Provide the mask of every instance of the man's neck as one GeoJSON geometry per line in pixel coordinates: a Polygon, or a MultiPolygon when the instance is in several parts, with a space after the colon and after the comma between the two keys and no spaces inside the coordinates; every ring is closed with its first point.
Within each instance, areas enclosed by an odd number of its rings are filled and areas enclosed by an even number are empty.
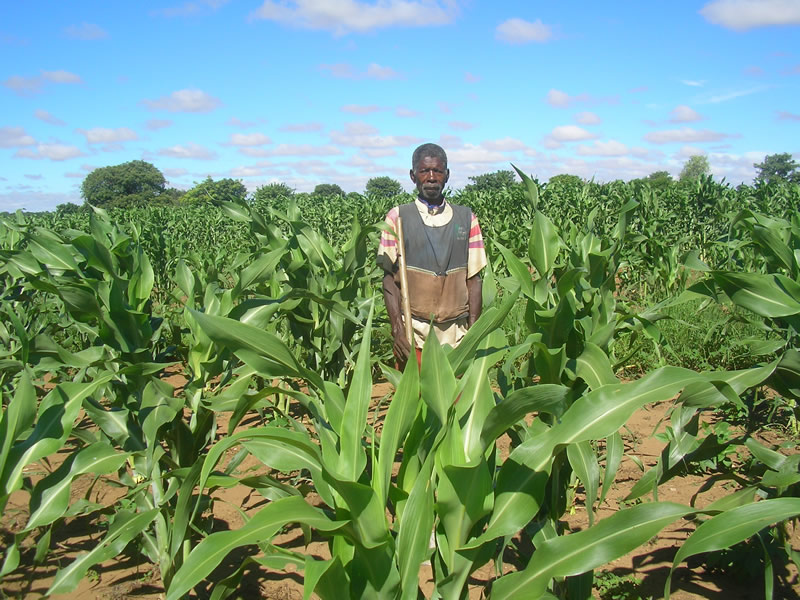
{"type": "Polygon", "coordinates": [[[437,212],[443,208],[445,203],[444,197],[442,196],[436,201],[430,202],[421,196],[418,196],[419,201],[421,202],[428,208],[429,212],[437,212]]]}

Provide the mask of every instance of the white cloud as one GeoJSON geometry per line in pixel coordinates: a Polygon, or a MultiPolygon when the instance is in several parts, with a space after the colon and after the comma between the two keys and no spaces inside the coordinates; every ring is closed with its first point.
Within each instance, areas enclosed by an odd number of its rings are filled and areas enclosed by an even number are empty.
{"type": "Polygon", "coordinates": [[[702,87],[706,84],[705,80],[681,80],[681,83],[688,86],[693,87],[702,87]]]}
{"type": "Polygon", "coordinates": [[[454,1],[439,2],[435,0],[416,1],[412,0],[383,0],[377,3],[362,2],[357,0],[340,0],[333,2],[326,0],[283,0],[279,2],[266,0],[261,7],[251,14],[251,18],[269,20],[292,27],[307,29],[330,31],[338,35],[354,32],[362,33],[388,27],[405,26],[415,27],[444,25],[450,23],[457,15],[457,7],[454,1]]]}
{"type": "Polygon", "coordinates": [[[138,139],[137,135],[133,130],[123,127],[118,129],[100,128],[93,128],[89,130],[77,129],[76,131],[86,137],[87,143],[92,144],[102,143],[109,144],[119,143],[138,139]]]}
{"type": "Polygon", "coordinates": [[[195,0],[185,2],[179,6],[168,7],[158,10],[152,12],[152,14],[160,15],[167,18],[174,17],[186,17],[195,16],[204,13],[214,11],[226,4],[229,0],[195,0]]]}
{"type": "Polygon", "coordinates": [[[577,148],[577,154],[587,156],[623,156],[629,154],[630,150],[625,144],[615,140],[610,140],[606,142],[602,141],[596,141],[589,145],[580,144],[577,148]]]}
{"type": "Polygon", "coordinates": [[[32,136],[28,135],[23,127],[0,127],[0,147],[9,148],[13,148],[36,145],[36,141],[32,136]]]}
{"type": "Polygon", "coordinates": [[[42,159],[47,159],[55,161],[61,161],[85,155],[78,147],[56,143],[41,143],[36,146],[35,150],[26,148],[18,151],[14,157],[28,158],[37,160],[42,159]]]}
{"type": "Polygon", "coordinates": [[[575,125],[564,125],[562,126],[556,126],[549,135],[550,138],[559,142],[567,142],[587,140],[595,138],[597,136],[582,128],[575,125]]]}
{"type": "Polygon", "coordinates": [[[60,70],[58,71],[42,71],[39,76],[24,77],[18,75],[14,75],[2,82],[3,86],[22,96],[31,95],[39,93],[43,90],[44,83],[69,84],[83,83],[79,76],[67,71],[60,70]]]}
{"type": "Polygon", "coordinates": [[[570,96],[564,92],[559,90],[551,89],[548,93],[546,99],[547,103],[555,107],[565,107],[569,106],[570,102],[570,96]]]}
{"type": "Polygon", "coordinates": [[[203,146],[193,143],[186,145],[177,145],[162,149],[158,151],[158,155],[178,158],[208,160],[216,158],[216,154],[203,146]]]}
{"type": "Polygon", "coordinates": [[[647,133],[644,137],[645,140],[655,144],[678,143],[692,143],[713,142],[736,136],[709,130],[698,130],[691,128],[685,127],[680,129],[666,130],[647,133]]]}
{"type": "Polygon", "coordinates": [[[168,177],[176,178],[181,177],[188,174],[188,170],[183,168],[167,168],[162,170],[163,174],[168,177]]]}
{"type": "Polygon", "coordinates": [[[284,144],[278,144],[275,148],[269,149],[247,148],[243,148],[239,151],[245,155],[256,157],[281,156],[323,156],[342,155],[342,150],[335,146],[330,145],[318,146],[310,144],[284,144]]]}
{"type": "Polygon", "coordinates": [[[244,134],[240,133],[231,134],[228,144],[235,146],[246,146],[250,147],[263,145],[272,143],[272,140],[267,136],[261,133],[244,134]]]}
{"type": "Polygon", "coordinates": [[[582,112],[575,115],[575,121],[580,124],[585,125],[597,125],[602,122],[599,116],[592,112],[582,112]]]}
{"type": "Polygon", "coordinates": [[[201,90],[195,89],[185,89],[176,91],[169,95],[153,100],[143,100],[142,102],[149,110],[164,110],[170,112],[189,112],[206,113],[214,110],[222,105],[221,101],[201,90]]]}
{"type": "Polygon", "coordinates": [[[292,132],[312,132],[321,131],[323,128],[322,124],[315,122],[304,123],[288,124],[281,127],[279,131],[292,132]]]}
{"type": "Polygon", "coordinates": [[[616,97],[595,97],[585,93],[572,96],[560,90],[552,89],[547,92],[546,102],[554,107],[561,108],[566,108],[576,103],[597,104],[605,103],[610,104],[617,104],[620,100],[616,97]]]}
{"type": "Polygon", "coordinates": [[[237,127],[245,129],[252,127],[254,127],[257,123],[253,121],[243,121],[236,117],[232,117],[226,121],[226,125],[234,127],[237,127]]]}
{"type": "Polygon", "coordinates": [[[800,25],[800,3],[795,0],[714,0],[703,7],[699,12],[710,23],[738,31],[743,31],[754,28],[770,26],[791,25],[800,25]]]}
{"type": "Polygon", "coordinates": [[[366,75],[368,78],[380,80],[400,79],[401,75],[390,67],[386,67],[372,62],[367,68],[366,75]]]}
{"type": "Polygon", "coordinates": [[[62,84],[75,84],[82,83],[82,79],[76,74],[63,70],[59,70],[55,71],[42,71],[42,78],[47,81],[62,84]]]}
{"type": "Polygon", "coordinates": [[[34,112],[34,116],[38,119],[44,122],[52,125],[61,126],[65,125],[65,122],[58,118],[53,115],[47,111],[41,109],[38,109],[34,112]]]}
{"type": "Polygon", "coordinates": [[[71,25],[65,28],[65,33],[69,38],[88,41],[108,38],[109,34],[98,25],[84,22],[79,25],[71,25]]]}
{"type": "Polygon", "coordinates": [[[230,169],[230,175],[234,177],[248,177],[259,176],[263,174],[263,169],[258,167],[250,167],[241,166],[230,169]]]}
{"type": "Polygon", "coordinates": [[[683,145],[675,154],[676,157],[682,159],[687,159],[693,156],[702,155],[706,156],[707,152],[703,149],[695,146],[683,145]]]}
{"type": "Polygon", "coordinates": [[[346,112],[353,114],[358,114],[362,115],[377,112],[381,110],[381,108],[375,105],[363,105],[349,104],[341,107],[341,111],[346,112]]]}
{"type": "Polygon", "coordinates": [[[332,141],[337,144],[362,148],[390,148],[408,146],[419,141],[419,138],[411,136],[386,136],[378,135],[378,130],[371,125],[365,123],[357,122],[355,123],[347,123],[343,132],[337,131],[332,131],[330,135],[332,141]]]}
{"type": "Polygon", "coordinates": [[[80,203],[81,201],[77,194],[47,193],[26,191],[22,192],[13,191],[9,193],[0,194],[0,210],[12,212],[18,209],[21,209],[32,212],[45,211],[53,211],[57,205],[69,202],[80,203]]]}
{"type": "Polygon", "coordinates": [[[411,118],[420,116],[419,112],[409,108],[403,106],[396,108],[395,113],[396,117],[407,118],[411,118]]]}
{"type": "Polygon", "coordinates": [[[368,156],[373,158],[377,158],[397,155],[396,150],[389,148],[368,148],[362,150],[364,154],[368,156]]]}
{"type": "Polygon", "coordinates": [[[345,124],[345,133],[349,135],[369,135],[378,133],[378,129],[372,125],[364,122],[350,122],[345,124]]]}
{"type": "Polygon", "coordinates": [[[544,43],[551,40],[553,36],[552,30],[549,26],[545,25],[538,19],[534,22],[530,22],[519,18],[512,18],[503,22],[496,28],[495,35],[496,39],[511,44],[540,43],[544,43]]]}
{"type": "Polygon", "coordinates": [[[3,81],[3,86],[13,91],[19,95],[30,95],[38,93],[42,91],[42,86],[43,82],[41,77],[25,77],[14,75],[3,81]]]}
{"type": "Polygon", "coordinates": [[[347,63],[336,63],[334,64],[322,64],[319,68],[324,71],[328,71],[333,77],[343,79],[355,79],[358,77],[353,66],[347,63]]]}
{"type": "Polygon", "coordinates": [[[145,124],[146,129],[151,131],[155,131],[161,129],[171,126],[173,122],[171,120],[155,119],[149,119],[145,124]]]}
{"type": "Polygon", "coordinates": [[[504,162],[508,159],[500,152],[487,149],[487,148],[470,144],[467,144],[463,147],[447,152],[448,156],[448,162],[450,167],[464,163],[487,163],[504,162]]]}
{"type": "Polygon", "coordinates": [[[800,121],[800,114],[792,113],[785,111],[778,111],[778,120],[789,120],[800,121]]]}
{"type": "Polygon", "coordinates": [[[523,150],[526,148],[525,144],[521,141],[517,139],[509,137],[496,140],[487,140],[482,142],[481,146],[491,151],[496,151],[507,152],[523,150]]]}
{"type": "Polygon", "coordinates": [[[480,81],[481,77],[470,72],[465,72],[464,79],[465,82],[470,83],[476,83],[480,81]]]}
{"type": "Polygon", "coordinates": [[[384,80],[401,79],[402,75],[391,67],[380,65],[376,63],[369,64],[365,71],[358,71],[350,63],[336,63],[332,64],[322,64],[318,67],[322,70],[326,71],[333,77],[341,79],[365,79],[384,80]]]}
{"type": "Polygon", "coordinates": [[[704,117],[688,106],[684,105],[680,105],[671,111],[669,120],[674,123],[693,122],[702,120],[704,117]]]}
{"type": "Polygon", "coordinates": [[[451,129],[462,131],[467,131],[473,129],[475,126],[475,124],[463,121],[450,121],[448,124],[451,129]]]}
{"type": "Polygon", "coordinates": [[[741,97],[761,92],[767,89],[764,85],[743,90],[734,90],[734,91],[722,94],[713,95],[707,98],[704,102],[715,104],[724,102],[741,97]]]}

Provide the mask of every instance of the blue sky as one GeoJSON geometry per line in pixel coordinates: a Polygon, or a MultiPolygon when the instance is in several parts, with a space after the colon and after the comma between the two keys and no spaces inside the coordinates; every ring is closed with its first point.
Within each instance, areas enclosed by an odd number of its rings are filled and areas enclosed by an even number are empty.
{"type": "Polygon", "coordinates": [[[516,166],[543,181],[562,172],[602,181],[640,177],[661,169],[676,175],[690,155],[706,154],[714,175],[734,184],[754,179],[753,164],[768,154],[789,152],[800,160],[800,0],[758,0],[574,2],[447,0],[169,0],[164,2],[28,1],[0,5],[0,210],[48,210],[63,202],[80,203],[80,183],[92,169],[139,159],[155,164],[173,187],[186,189],[209,176],[238,178],[251,190],[276,180],[304,192],[321,183],[337,183],[346,191],[363,191],[367,179],[388,174],[412,190],[408,175],[411,152],[420,142],[435,141],[448,151],[452,188],[464,187],[470,176],[516,166]]]}

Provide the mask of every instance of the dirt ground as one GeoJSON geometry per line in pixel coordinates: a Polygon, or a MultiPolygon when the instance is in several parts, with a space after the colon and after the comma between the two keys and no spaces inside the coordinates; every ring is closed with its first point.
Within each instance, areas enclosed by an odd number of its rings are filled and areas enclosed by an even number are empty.
{"type": "MultiPolygon", "coordinates": [[[[50,553],[43,564],[35,567],[31,564],[34,550],[31,546],[24,549],[20,568],[0,582],[0,598],[41,598],[49,587],[58,568],[69,563],[76,555],[90,550],[102,534],[84,518],[68,519],[53,535],[50,553]]],[[[95,567],[73,593],[51,597],[57,600],[156,600],[164,597],[155,566],[138,556],[124,555],[95,567]]],[[[603,567],[609,578],[634,576],[637,581],[634,595],[620,596],[625,599],[663,597],[664,584],[679,546],[696,527],[688,521],[680,520],[664,530],[646,545],[603,567]]],[[[624,434],[626,453],[611,491],[596,511],[596,519],[603,519],[622,507],[623,499],[641,475],[640,467],[629,456],[635,456],[647,467],[655,465],[665,443],[651,437],[654,432],[663,430],[662,418],[669,407],[669,402],[639,410],[629,422],[624,434]]],[[[680,565],[673,576],[672,599],[681,600],[699,598],[737,600],[765,597],[763,576],[748,580],[727,572],[710,572],[698,561],[680,565]]],[[[238,594],[241,598],[261,598],[275,600],[303,599],[303,575],[290,567],[285,573],[262,569],[247,572],[238,594]]],[[[243,525],[239,509],[249,512],[258,510],[267,501],[241,486],[214,492],[215,529],[234,529],[243,525]]],[[[690,476],[671,480],[659,489],[659,498],[689,505],[706,478],[690,476]]],[[[13,494],[0,522],[3,543],[7,543],[9,533],[23,527],[27,519],[27,494],[13,494]]],[[[306,547],[302,532],[298,528],[284,533],[275,541],[279,545],[322,558],[329,557],[326,540],[316,538],[306,547]]],[[[800,598],[800,584],[796,570],[782,572],[776,569],[775,598],[800,598]]],[[[471,575],[469,598],[482,599],[487,585],[495,576],[495,564],[488,564],[471,575]]],[[[589,526],[580,488],[571,512],[564,521],[569,532],[577,532],[589,526]]],[[[120,489],[102,481],[92,487],[91,498],[109,506],[122,494],[120,489]]],[[[504,556],[504,573],[524,565],[526,550],[521,543],[517,549],[508,549],[504,556]]],[[[696,497],[695,506],[702,507],[731,492],[718,485],[696,497]]],[[[423,566],[420,573],[421,586],[427,597],[433,589],[430,567],[423,566]]],[[[384,383],[373,387],[373,400],[376,404],[387,399],[392,387],[384,383]]],[[[79,478],[73,485],[72,496],[77,498],[85,495],[92,480],[79,478]]],[[[223,576],[233,570],[241,555],[233,557],[215,572],[223,576]]],[[[800,533],[794,531],[793,542],[794,551],[800,551],[800,533]]],[[[508,453],[509,439],[504,437],[499,443],[501,453],[508,453]]],[[[25,473],[35,478],[47,471],[34,468],[25,473]]],[[[178,388],[183,382],[177,373],[169,381],[178,388]]],[[[212,592],[208,589],[196,592],[198,598],[208,598],[212,592]]],[[[240,471],[257,466],[254,461],[241,465],[240,471]]],[[[57,460],[49,465],[50,471],[57,466],[57,460]]]]}

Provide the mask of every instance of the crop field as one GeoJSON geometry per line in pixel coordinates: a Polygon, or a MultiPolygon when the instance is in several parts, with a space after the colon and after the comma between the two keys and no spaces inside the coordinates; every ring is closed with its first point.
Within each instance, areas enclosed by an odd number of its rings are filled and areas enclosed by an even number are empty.
{"type": "Polygon", "coordinates": [[[581,599],[797,597],[800,556],[800,337],[800,186],[781,182],[734,188],[706,177],[657,190],[642,184],[559,180],[544,185],[521,174],[522,183],[492,192],[463,190],[450,199],[471,206],[481,222],[490,265],[483,274],[483,314],[456,350],[428,340],[419,367],[413,358],[403,372],[396,371],[375,254],[386,210],[412,197],[317,196],[267,189],[247,201],[0,216],[0,548],[0,597],[180,598],[581,599]]]}

